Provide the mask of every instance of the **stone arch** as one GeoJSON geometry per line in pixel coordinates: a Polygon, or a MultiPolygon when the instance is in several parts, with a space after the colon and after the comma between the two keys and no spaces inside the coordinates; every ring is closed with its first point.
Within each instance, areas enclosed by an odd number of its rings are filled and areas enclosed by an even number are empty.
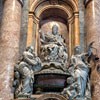
{"type": "MultiPolygon", "coordinates": [[[[78,12],[78,1],[76,0],[66,0],[68,1],[64,0],[62,0],[71,6],[69,7],[72,7],[74,11],[74,12],[78,12]]],[[[39,0],[41,1],[33,0],[34,1],[31,0],[30,10],[28,11],[32,12],[35,11],[36,7],[40,5],[39,4],[43,3],[44,2],[46,1],[44,0],[39,0]]]]}
{"type": "Polygon", "coordinates": [[[53,8],[57,8],[63,10],[68,16],[68,18],[71,18],[72,16],[72,11],[71,13],[68,7],[66,7],[66,8],[62,6],[56,5],[57,6],[50,5],[48,6],[46,6],[42,8],[42,9],[36,16],[39,18],[42,13],[43,12],[48,9],[53,8]]]}

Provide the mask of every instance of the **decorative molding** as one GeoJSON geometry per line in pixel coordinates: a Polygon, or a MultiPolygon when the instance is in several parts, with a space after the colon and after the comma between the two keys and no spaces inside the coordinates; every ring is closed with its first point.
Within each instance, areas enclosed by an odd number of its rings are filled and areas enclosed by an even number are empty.
{"type": "Polygon", "coordinates": [[[38,24],[39,24],[39,20],[41,20],[34,14],[33,13],[33,18],[34,20],[33,21],[38,24]]]}
{"type": "Polygon", "coordinates": [[[29,15],[29,18],[35,19],[32,21],[39,24],[39,20],[40,20],[33,12],[29,12],[28,17],[29,15]]]}
{"type": "Polygon", "coordinates": [[[65,6],[61,4],[65,3],[67,5],[72,8],[71,9],[73,9],[74,12],[78,12],[80,10],[78,9],[78,4],[75,2],[76,0],[67,0],[66,1],[64,0],[64,1],[63,0],[37,0],[31,4],[30,4],[30,9],[29,10],[30,12],[35,12],[36,8],[39,7],[39,5],[43,5],[43,8],[46,4],[45,2],[48,2],[49,1],[49,4],[48,5],[50,4],[50,5],[60,5],[60,6],[65,6]],[[54,4],[53,2],[55,2],[54,4]],[[38,6],[37,6],[38,5],[38,6]]]}
{"type": "Polygon", "coordinates": [[[79,12],[75,12],[74,15],[75,17],[79,17],[79,12]]]}
{"type": "Polygon", "coordinates": [[[88,4],[92,1],[94,0],[84,0],[84,4],[86,8],[88,4]]]}
{"type": "Polygon", "coordinates": [[[59,0],[50,0],[50,4],[52,5],[56,5],[59,4],[59,0]]]}

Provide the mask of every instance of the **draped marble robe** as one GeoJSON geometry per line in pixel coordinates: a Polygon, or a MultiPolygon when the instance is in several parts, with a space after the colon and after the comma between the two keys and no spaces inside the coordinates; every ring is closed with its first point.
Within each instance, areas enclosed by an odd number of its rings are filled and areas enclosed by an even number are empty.
{"type": "Polygon", "coordinates": [[[75,68],[74,72],[74,76],[78,83],[79,89],[79,95],[78,93],[79,97],[81,97],[83,100],[88,97],[86,96],[88,95],[90,99],[91,97],[90,89],[89,74],[89,66],[85,61],[85,54],[75,54],[77,55],[73,55],[71,58],[71,64],[75,65],[74,66],[74,70],[75,68]]]}

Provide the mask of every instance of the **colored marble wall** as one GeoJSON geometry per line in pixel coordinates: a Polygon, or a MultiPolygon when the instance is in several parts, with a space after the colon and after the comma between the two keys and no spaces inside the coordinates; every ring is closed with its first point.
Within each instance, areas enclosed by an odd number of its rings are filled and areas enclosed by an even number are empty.
{"type": "Polygon", "coordinates": [[[0,0],[0,28],[1,26],[1,22],[3,9],[3,5],[2,1],[4,0],[0,0]]]}
{"type": "Polygon", "coordinates": [[[14,65],[18,59],[19,54],[19,50],[20,34],[21,17],[21,11],[22,5],[20,1],[18,0],[5,0],[4,2],[4,6],[3,13],[1,29],[0,34],[0,100],[9,100],[13,99],[13,95],[12,88],[13,79],[14,75],[13,76],[14,70],[14,65]]]}
{"type": "Polygon", "coordinates": [[[28,24],[28,20],[29,6],[29,0],[24,0],[24,4],[22,10],[22,18],[21,16],[22,20],[21,25],[21,30],[20,43],[20,54],[22,54],[22,53],[25,49],[26,48],[27,36],[28,24]]]}
{"type": "Polygon", "coordinates": [[[85,20],[84,15],[85,11],[84,2],[83,4],[84,0],[79,0],[79,13],[80,27],[80,44],[82,48],[82,51],[85,51],[86,46],[85,35],[86,37],[85,26],[85,20]]]}
{"type": "MultiPolygon", "coordinates": [[[[86,11],[85,16],[85,21],[86,29],[87,37],[86,35],[87,39],[87,46],[90,42],[94,41],[95,42],[93,46],[94,47],[97,49],[97,54],[100,58],[100,0],[87,0],[86,4],[86,8],[85,11],[86,11]]],[[[98,62],[97,61],[95,66],[92,66],[91,78],[92,94],[92,100],[100,100],[100,70],[99,72],[100,64],[100,59],[98,62]]],[[[95,49],[93,50],[96,55],[96,50],[95,49]]]]}
{"type": "MultiPolygon", "coordinates": [[[[24,3],[22,15],[22,21],[21,30],[21,34],[25,34],[23,35],[21,35],[21,39],[19,40],[21,40],[20,45],[21,45],[20,48],[20,52],[22,55],[22,51],[26,48],[24,48],[26,44],[27,32],[27,26],[28,16],[29,4],[29,0],[24,0],[24,3]]],[[[80,42],[82,43],[80,43],[82,47],[82,49],[83,51],[85,47],[84,43],[85,33],[86,33],[84,27],[84,8],[83,1],[85,0],[79,0],[79,11],[80,25],[80,42]]],[[[2,0],[0,0],[0,25],[1,23],[2,13],[3,5],[2,4],[2,0]]]]}
{"type": "MultiPolygon", "coordinates": [[[[94,47],[97,48],[98,52],[98,56],[100,57],[100,1],[98,0],[93,0],[89,2],[86,7],[86,14],[85,18],[86,22],[85,20],[86,26],[87,40],[87,44],[88,44],[93,41],[95,41],[94,47]]],[[[93,51],[96,52],[96,50],[93,51]]]]}
{"type": "MultiPolygon", "coordinates": [[[[3,58],[1,59],[0,60],[0,100],[6,100],[6,98],[8,98],[7,100],[12,99],[13,95],[11,92],[11,87],[13,79],[13,67],[15,63],[16,62],[19,55],[18,56],[19,52],[21,55],[23,51],[24,50],[26,45],[27,31],[28,20],[29,0],[24,0],[24,3],[22,15],[21,33],[20,35],[20,27],[21,10],[21,6],[19,2],[16,3],[17,0],[6,0],[4,7],[7,9],[4,9],[5,14],[3,16],[3,24],[1,25],[2,14],[3,7],[2,2],[4,0],[0,0],[0,25],[1,27],[2,26],[0,36],[0,58],[3,58]],[[14,3],[15,5],[15,6],[13,5],[14,3]],[[8,1],[10,2],[7,2],[8,1]],[[7,10],[8,9],[10,10],[7,10]]],[[[99,23],[100,17],[99,19],[100,13],[99,14],[100,8],[100,2],[99,0],[95,0],[95,3],[92,2],[87,5],[86,12],[87,37],[87,43],[89,43],[93,40],[95,40],[96,41],[95,46],[99,51],[99,57],[100,55],[100,38],[99,31],[100,33],[99,23]],[[93,6],[94,5],[96,6],[93,6]]],[[[80,26],[80,40],[82,48],[83,51],[85,48],[85,35],[84,18],[84,11],[83,0],[79,0],[79,8],[80,26]]]]}

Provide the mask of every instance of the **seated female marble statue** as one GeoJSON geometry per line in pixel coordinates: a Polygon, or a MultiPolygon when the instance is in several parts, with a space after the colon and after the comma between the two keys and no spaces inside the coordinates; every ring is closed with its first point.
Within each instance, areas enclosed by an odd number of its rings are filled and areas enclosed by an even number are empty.
{"type": "Polygon", "coordinates": [[[34,76],[34,72],[37,71],[39,71],[41,68],[41,59],[40,61],[39,57],[37,57],[32,46],[29,47],[25,49],[27,50],[25,52],[24,50],[21,60],[16,64],[15,69],[16,69],[15,74],[16,76],[16,72],[18,76],[18,73],[20,77],[17,78],[15,77],[16,78],[14,82],[15,85],[17,81],[17,84],[19,81],[19,86],[17,86],[15,93],[16,96],[25,95],[31,95],[33,91],[34,76]]]}
{"type": "Polygon", "coordinates": [[[76,46],[74,50],[75,55],[72,55],[71,60],[71,64],[73,64],[74,68],[74,76],[77,81],[79,88],[79,94],[78,94],[80,99],[84,100],[84,99],[88,97],[89,98],[90,97],[91,98],[90,88],[89,75],[89,71],[90,67],[86,60],[86,56],[89,54],[85,53],[81,53],[81,49],[80,46],[76,46]]]}
{"type": "MultiPolygon", "coordinates": [[[[71,83],[70,83],[68,87],[64,89],[63,93],[62,91],[63,95],[65,92],[66,94],[69,98],[72,98],[69,100],[75,100],[73,99],[78,100],[91,100],[91,91],[90,86],[89,75],[90,67],[89,63],[88,63],[86,58],[88,58],[91,54],[91,50],[90,52],[91,47],[90,47],[88,52],[87,53],[83,53],[81,52],[81,48],[80,46],[76,46],[74,49],[74,55],[72,55],[71,59],[70,68],[68,69],[71,75],[70,79],[73,80],[73,79],[75,80],[71,83]]],[[[68,80],[67,83],[69,82],[68,80]]]]}

